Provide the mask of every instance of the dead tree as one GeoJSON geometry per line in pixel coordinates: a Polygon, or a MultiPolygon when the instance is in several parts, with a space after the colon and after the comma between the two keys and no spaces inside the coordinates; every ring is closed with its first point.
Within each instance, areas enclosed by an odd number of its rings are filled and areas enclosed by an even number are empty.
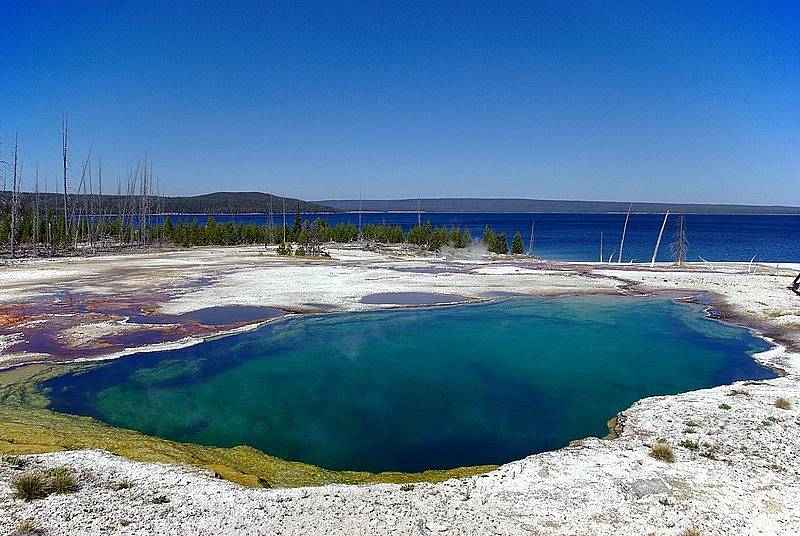
{"type": "Polygon", "coordinates": [[[98,239],[101,250],[104,246],[104,239],[105,227],[103,203],[102,184],[102,159],[98,157],[98,212],[97,216],[98,218],[96,226],[98,231],[98,239]]]}
{"type": "Polygon", "coordinates": [[[142,176],[140,202],[140,219],[139,223],[140,231],[139,241],[141,247],[147,247],[148,239],[149,201],[149,192],[152,170],[152,163],[150,170],[148,167],[147,157],[145,156],[142,176]]]}
{"type": "Polygon", "coordinates": [[[39,168],[37,164],[35,173],[34,196],[33,232],[33,254],[38,255],[39,239],[40,217],[40,206],[39,183],[39,168]]]}
{"type": "Polygon", "coordinates": [[[535,221],[533,219],[532,221],[531,230],[531,234],[529,242],[528,255],[528,256],[532,256],[535,242],[535,233],[534,235],[535,230],[534,225],[535,221]]]}
{"type": "Polygon", "coordinates": [[[69,138],[68,121],[68,117],[66,113],[64,113],[62,121],[62,152],[63,174],[63,200],[64,222],[64,231],[65,243],[66,245],[67,238],[70,234],[69,229],[69,222],[67,193],[68,171],[68,144],[69,138]]]}
{"type": "Polygon", "coordinates": [[[286,246],[286,201],[284,196],[283,199],[283,242],[282,242],[284,249],[286,246]]]}
{"type": "Polygon", "coordinates": [[[669,210],[667,210],[658,236],[653,255],[651,261],[650,268],[654,267],[656,260],[657,255],[665,228],[669,214],[669,210]]]}
{"type": "Polygon", "coordinates": [[[81,179],[73,199],[73,208],[72,213],[73,217],[77,212],[77,216],[73,244],[75,248],[77,248],[79,235],[82,226],[81,223],[81,208],[80,206],[81,194],[82,189],[84,193],[83,201],[85,206],[86,202],[85,196],[86,190],[86,180],[89,169],[90,161],[93,147],[90,146],[87,156],[82,165],[81,179]]]}
{"type": "Polygon", "coordinates": [[[603,231],[600,231],[600,246],[599,257],[600,263],[604,263],[603,246],[603,231]]]}
{"type": "Polygon", "coordinates": [[[269,198],[268,217],[268,232],[267,245],[273,244],[274,238],[274,227],[273,214],[272,193],[268,194],[269,198]]]}
{"type": "Polygon", "coordinates": [[[676,266],[684,266],[688,252],[689,243],[686,236],[685,216],[682,212],[679,217],[676,230],[673,241],[670,245],[670,250],[672,251],[676,266]]]}
{"type": "Polygon", "coordinates": [[[11,204],[11,221],[10,236],[11,256],[14,257],[16,253],[16,239],[17,229],[19,225],[19,175],[18,152],[19,131],[17,131],[15,138],[13,161],[12,181],[11,204]]]}
{"type": "Polygon", "coordinates": [[[623,261],[623,250],[627,227],[628,222],[632,206],[632,203],[629,207],[625,220],[620,244],[618,260],[618,264],[623,261]]]}

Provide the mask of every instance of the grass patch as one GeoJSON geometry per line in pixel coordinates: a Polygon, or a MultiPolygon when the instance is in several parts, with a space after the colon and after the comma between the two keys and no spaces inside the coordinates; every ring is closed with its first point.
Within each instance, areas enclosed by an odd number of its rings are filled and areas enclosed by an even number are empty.
{"type": "Polygon", "coordinates": [[[33,471],[19,476],[12,480],[12,486],[15,491],[15,497],[23,500],[27,502],[38,499],[44,498],[51,494],[65,494],[75,492],[78,488],[74,474],[71,470],[65,467],[59,467],[37,471],[33,471]]]}
{"type": "Polygon", "coordinates": [[[698,528],[694,527],[690,527],[681,532],[680,536],[702,536],[702,534],[698,528]]]}
{"type": "Polygon", "coordinates": [[[71,469],[64,467],[56,467],[58,468],[47,469],[42,472],[48,481],[48,489],[50,493],[57,494],[64,494],[76,492],[78,487],[73,471],[71,469]]]}
{"type": "Polygon", "coordinates": [[[775,407],[776,407],[783,410],[789,410],[793,407],[792,406],[791,402],[787,399],[783,397],[779,397],[775,402],[775,407]]]}
{"type": "Polygon", "coordinates": [[[227,480],[251,487],[293,487],[332,484],[406,483],[421,482],[437,483],[452,478],[462,478],[486,473],[498,466],[492,465],[408,473],[394,472],[373,473],[358,471],[334,471],[308,464],[283,460],[248,446],[226,448],[205,446],[171,441],[107,425],[91,418],[58,413],[47,409],[48,402],[44,394],[35,387],[38,382],[67,373],[87,369],[87,365],[31,365],[0,372],[0,455],[16,455],[82,449],[102,449],[133,460],[147,462],[184,463],[213,470],[227,480]]]}
{"type": "Polygon", "coordinates": [[[15,534],[24,535],[31,535],[42,534],[43,532],[39,527],[35,520],[31,518],[27,518],[22,521],[17,527],[15,534]]]}
{"type": "Polygon", "coordinates": [[[400,490],[405,492],[413,490],[415,486],[412,484],[404,484],[400,486],[400,490]]]}
{"type": "Polygon", "coordinates": [[[733,407],[728,404],[724,403],[722,404],[718,405],[719,409],[725,410],[729,410],[733,407]]]}
{"type": "Polygon", "coordinates": [[[133,487],[133,483],[129,480],[127,479],[123,479],[115,484],[113,487],[114,490],[118,491],[127,489],[131,489],[133,487]]]}
{"type": "Polygon", "coordinates": [[[687,439],[682,441],[681,441],[679,445],[684,448],[694,451],[698,450],[700,445],[696,442],[687,439]]]}
{"type": "Polygon", "coordinates": [[[675,457],[674,453],[669,445],[663,442],[658,441],[651,446],[650,456],[658,460],[666,462],[671,463],[675,461],[675,457]]]}
{"type": "Polygon", "coordinates": [[[22,469],[26,464],[25,460],[17,456],[3,456],[2,459],[3,463],[10,466],[15,469],[22,469]]]}
{"type": "Polygon", "coordinates": [[[14,478],[11,482],[15,497],[27,502],[44,498],[48,495],[48,483],[46,478],[41,473],[35,472],[30,472],[14,478]]]}

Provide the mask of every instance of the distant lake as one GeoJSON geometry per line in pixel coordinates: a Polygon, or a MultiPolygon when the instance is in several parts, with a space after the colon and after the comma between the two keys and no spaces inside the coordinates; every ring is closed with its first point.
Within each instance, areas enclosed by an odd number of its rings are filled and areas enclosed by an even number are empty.
{"type": "MultiPolygon", "coordinates": [[[[532,221],[535,225],[534,254],[546,259],[573,261],[598,261],[600,233],[604,235],[604,259],[619,249],[625,214],[491,213],[422,213],[423,223],[429,220],[434,225],[460,226],[468,229],[475,238],[480,238],[486,225],[490,225],[498,232],[506,232],[510,243],[514,233],[518,231],[522,234],[527,249],[532,221]]],[[[748,261],[754,256],[760,262],[800,262],[800,215],[702,215],[688,214],[686,220],[690,261],[699,261],[701,257],[709,261],[748,261]]],[[[650,260],[664,216],[656,214],[631,214],[627,231],[623,254],[625,261],[645,262],[650,260]]],[[[362,213],[362,223],[385,223],[402,226],[406,230],[417,223],[417,213],[362,213]]],[[[667,246],[672,240],[678,219],[678,214],[670,214],[658,258],[659,262],[672,260],[667,246]]],[[[358,213],[304,215],[304,218],[322,218],[334,225],[340,222],[358,224],[358,213]]],[[[267,215],[215,215],[216,220],[266,224],[267,215]]],[[[206,215],[172,215],[172,221],[197,219],[202,225],[207,219],[206,215]]],[[[282,214],[273,216],[277,226],[282,222],[282,214]]],[[[287,214],[288,225],[293,223],[294,214],[287,214]]],[[[161,218],[153,217],[154,223],[161,218]]]]}
{"type": "Polygon", "coordinates": [[[341,313],[284,320],[253,331],[177,350],[137,354],[106,363],[86,372],[56,378],[45,383],[53,410],[91,416],[113,425],[171,439],[218,446],[251,445],[272,455],[335,469],[420,471],[425,469],[501,463],[566,445],[570,440],[607,434],[606,421],[639,399],[725,384],[736,380],[774,378],[775,372],[756,363],[750,355],[769,346],[747,330],[705,319],[700,308],[660,298],[606,297],[568,297],[551,299],[513,299],[489,304],[358,313],[341,313]]]}

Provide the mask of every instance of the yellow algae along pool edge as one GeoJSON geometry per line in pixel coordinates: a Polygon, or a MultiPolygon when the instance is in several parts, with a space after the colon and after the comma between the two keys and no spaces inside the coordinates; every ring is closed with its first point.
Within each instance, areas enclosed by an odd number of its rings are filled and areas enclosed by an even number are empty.
{"type": "Polygon", "coordinates": [[[58,413],[47,409],[48,400],[35,389],[38,383],[50,378],[93,366],[89,365],[65,365],[33,364],[0,372],[0,455],[17,455],[81,449],[100,449],[138,461],[170,463],[185,463],[211,470],[224,479],[250,487],[293,487],[332,484],[346,484],[439,482],[452,478],[473,476],[495,469],[494,465],[455,468],[446,470],[430,470],[418,473],[385,472],[375,473],[352,471],[334,471],[304,463],[288,461],[268,455],[249,446],[239,446],[228,448],[214,447],[171,441],[104,424],[92,418],[58,413]]]}

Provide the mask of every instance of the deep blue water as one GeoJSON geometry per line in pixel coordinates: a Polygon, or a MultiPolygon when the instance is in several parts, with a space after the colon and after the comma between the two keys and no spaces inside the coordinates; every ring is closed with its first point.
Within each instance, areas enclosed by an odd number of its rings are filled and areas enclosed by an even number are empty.
{"type": "Polygon", "coordinates": [[[46,381],[53,410],[92,416],[108,423],[171,439],[221,446],[251,445],[273,455],[336,469],[420,471],[425,469],[500,463],[566,445],[570,440],[607,434],[606,421],[638,399],[725,384],[736,380],[771,378],[776,373],[756,363],[749,354],[769,348],[767,343],[744,329],[705,319],[700,308],[659,298],[569,297],[552,299],[514,299],[492,304],[313,316],[283,320],[252,331],[178,350],[138,354],[115,360],[88,371],[46,381]]]}
{"type": "MultiPolygon", "coordinates": [[[[527,249],[532,221],[536,222],[534,254],[545,259],[580,261],[595,261],[599,259],[600,232],[604,234],[604,259],[619,249],[625,214],[491,213],[422,213],[423,223],[429,219],[433,225],[457,225],[468,228],[475,238],[480,238],[486,225],[491,225],[496,232],[506,231],[510,242],[514,233],[518,231],[523,235],[527,249]]],[[[800,262],[800,215],[710,215],[688,214],[686,218],[687,235],[690,243],[688,261],[699,261],[701,257],[709,261],[735,260],[748,262],[754,255],[759,262],[800,262]]],[[[663,214],[631,214],[623,252],[624,261],[649,262],[663,219],[663,214]]],[[[399,224],[406,230],[417,223],[417,213],[363,213],[362,223],[380,223],[399,224]]],[[[671,213],[662,241],[658,261],[671,261],[669,249],[679,216],[671,213]]],[[[340,222],[358,224],[358,214],[354,213],[305,215],[306,219],[320,217],[332,224],[340,222]]],[[[266,224],[267,215],[215,215],[216,220],[266,224]]],[[[206,215],[172,215],[172,221],[197,219],[200,224],[206,221],[206,215]]],[[[283,218],[278,215],[273,218],[277,226],[283,218]]],[[[291,226],[294,215],[287,215],[287,222],[291,226]]]]}

